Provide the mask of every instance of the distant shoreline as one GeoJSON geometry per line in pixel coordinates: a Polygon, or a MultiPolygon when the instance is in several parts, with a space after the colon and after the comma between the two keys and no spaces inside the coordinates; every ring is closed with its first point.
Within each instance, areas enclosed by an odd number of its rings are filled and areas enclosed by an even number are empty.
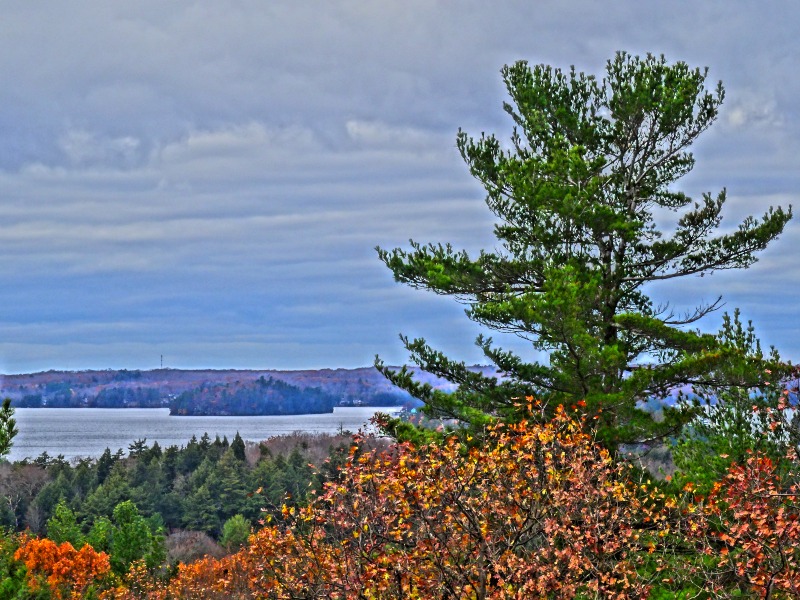
{"type": "MultiPolygon", "coordinates": [[[[121,370],[45,371],[35,373],[4,375],[0,377],[0,398],[9,397],[14,408],[169,408],[173,414],[235,416],[325,414],[337,406],[395,406],[414,405],[415,401],[408,392],[396,387],[373,366],[353,369],[336,368],[291,370],[265,369],[184,369],[162,368],[147,370],[121,370]]],[[[415,378],[438,389],[450,391],[452,384],[412,366],[415,378]]]]}
{"type": "Polygon", "coordinates": [[[369,426],[368,421],[376,412],[397,413],[399,407],[336,407],[333,413],[283,416],[194,416],[190,417],[170,416],[167,408],[119,410],[114,409],[60,410],[19,409],[15,416],[19,430],[7,460],[14,462],[25,458],[34,459],[44,451],[53,457],[64,455],[67,460],[83,457],[98,458],[107,447],[113,452],[121,448],[124,453],[135,440],[145,439],[150,444],[157,440],[163,448],[173,445],[185,446],[193,435],[200,439],[205,432],[213,439],[218,435],[232,440],[237,431],[245,441],[259,442],[269,438],[301,432],[309,434],[334,434],[343,429],[354,432],[369,426]]]}

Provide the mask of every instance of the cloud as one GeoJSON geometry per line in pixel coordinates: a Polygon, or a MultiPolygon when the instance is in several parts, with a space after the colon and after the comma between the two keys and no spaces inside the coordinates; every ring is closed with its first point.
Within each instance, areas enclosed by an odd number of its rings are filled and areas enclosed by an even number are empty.
{"type": "Polygon", "coordinates": [[[735,128],[740,128],[750,126],[756,126],[779,127],[785,123],[783,116],[777,113],[775,100],[755,99],[751,99],[747,101],[739,101],[732,107],[727,110],[726,119],[728,124],[735,128]]]}
{"type": "MultiPolygon", "coordinates": [[[[728,92],[721,118],[695,147],[696,171],[680,186],[694,195],[727,186],[730,199],[725,223],[792,201],[800,182],[799,82],[788,76],[800,48],[795,30],[798,8],[756,5],[738,0],[724,7],[685,1],[653,6],[626,0],[611,7],[588,1],[489,4],[470,0],[456,5],[446,0],[379,3],[342,0],[315,5],[285,1],[110,4],[94,0],[75,6],[49,0],[6,6],[0,30],[0,73],[9,84],[0,89],[0,276],[2,356],[9,369],[147,365],[163,350],[183,366],[356,366],[368,363],[377,351],[402,360],[396,333],[426,334],[449,352],[477,358],[472,343],[477,328],[465,321],[460,304],[403,289],[376,258],[373,247],[405,246],[407,240],[449,242],[473,252],[497,246],[481,186],[471,178],[454,145],[455,132],[509,134],[499,67],[518,58],[599,72],[617,49],[656,53],[710,67],[710,80],[724,79],[728,92]]],[[[787,250],[776,250],[741,278],[714,277],[704,296],[719,292],[759,307],[770,305],[775,288],[791,300],[798,294],[800,276],[787,250]]],[[[765,332],[784,331],[777,313],[764,313],[765,332]]],[[[800,232],[790,228],[775,247],[792,248],[800,232]]],[[[689,302],[702,290],[688,281],[679,297],[689,302]]]]}
{"type": "Polygon", "coordinates": [[[141,142],[132,136],[112,138],[105,137],[82,130],[70,130],[58,139],[58,145],[73,166],[83,166],[96,164],[114,166],[128,166],[134,163],[138,158],[141,142]]]}
{"type": "Polygon", "coordinates": [[[255,153],[259,154],[263,151],[282,152],[288,155],[298,152],[319,151],[319,144],[311,130],[300,127],[291,127],[270,130],[263,124],[255,122],[244,124],[233,124],[215,130],[195,131],[180,140],[166,144],[158,153],[157,160],[167,165],[212,157],[217,159],[230,157],[247,159],[255,153]]]}
{"type": "Polygon", "coordinates": [[[376,121],[347,120],[346,125],[346,130],[350,139],[356,143],[368,147],[373,147],[394,150],[416,149],[430,152],[433,143],[441,140],[441,136],[436,136],[426,131],[413,127],[397,127],[376,121]]]}

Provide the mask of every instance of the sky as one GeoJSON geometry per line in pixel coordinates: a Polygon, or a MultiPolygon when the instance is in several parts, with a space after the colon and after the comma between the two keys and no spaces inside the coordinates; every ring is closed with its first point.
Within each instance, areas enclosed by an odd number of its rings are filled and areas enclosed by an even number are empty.
{"type": "MultiPolygon", "coordinates": [[[[393,365],[408,359],[397,335],[424,336],[433,346],[469,363],[486,362],[472,342],[481,329],[467,320],[457,301],[397,285],[374,248],[408,247],[408,240],[451,243],[472,252],[496,246],[482,188],[471,178],[455,147],[455,133],[510,132],[500,68],[519,59],[599,74],[616,51],[657,54],[709,69],[709,81],[725,83],[726,97],[719,119],[694,147],[697,165],[679,188],[695,196],[728,188],[724,226],[735,227],[744,216],[795,203],[800,184],[800,80],[798,76],[800,5],[737,0],[652,2],[415,0],[351,1],[241,0],[104,2],[3,2],[0,27],[0,372],[15,373],[55,369],[158,368],[215,368],[286,369],[359,367],[371,364],[376,353],[393,365]]],[[[765,345],[775,344],[784,358],[800,362],[800,252],[800,225],[793,221],[751,269],[674,281],[648,291],[682,312],[722,294],[726,311],[739,307],[765,345]]],[[[716,331],[721,317],[716,313],[697,324],[705,331],[716,331]]],[[[522,343],[495,335],[499,344],[530,352],[522,343]]]]}

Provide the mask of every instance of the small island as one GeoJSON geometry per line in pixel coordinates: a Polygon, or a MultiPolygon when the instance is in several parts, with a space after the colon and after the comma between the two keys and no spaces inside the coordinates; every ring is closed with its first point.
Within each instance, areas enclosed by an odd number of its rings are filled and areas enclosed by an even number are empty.
{"type": "Polygon", "coordinates": [[[170,414],[183,416],[190,415],[239,415],[243,416],[266,415],[287,415],[332,413],[339,399],[317,387],[303,389],[272,377],[266,378],[263,375],[254,381],[204,385],[183,393],[171,400],[169,406],[170,414]]]}

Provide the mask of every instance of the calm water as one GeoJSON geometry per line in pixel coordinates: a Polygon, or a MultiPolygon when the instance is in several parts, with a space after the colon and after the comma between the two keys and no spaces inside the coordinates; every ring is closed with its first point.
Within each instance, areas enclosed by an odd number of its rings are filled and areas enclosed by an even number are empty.
{"type": "Polygon", "coordinates": [[[75,409],[15,409],[15,416],[19,433],[15,438],[9,460],[20,460],[26,457],[35,458],[45,451],[52,456],[62,454],[68,459],[87,456],[99,457],[107,446],[113,453],[120,447],[127,453],[128,447],[133,441],[146,438],[149,445],[156,441],[163,447],[171,445],[184,446],[194,434],[199,439],[206,431],[212,438],[227,436],[230,441],[238,431],[245,440],[258,441],[271,437],[299,431],[313,433],[334,433],[341,429],[356,431],[364,428],[375,412],[395,412],[399,408],[341,407],[328,414],[285,416],[209,417],[192,417],[170,416],[168,409],[99,409],[95,408],[75,409]]]}

